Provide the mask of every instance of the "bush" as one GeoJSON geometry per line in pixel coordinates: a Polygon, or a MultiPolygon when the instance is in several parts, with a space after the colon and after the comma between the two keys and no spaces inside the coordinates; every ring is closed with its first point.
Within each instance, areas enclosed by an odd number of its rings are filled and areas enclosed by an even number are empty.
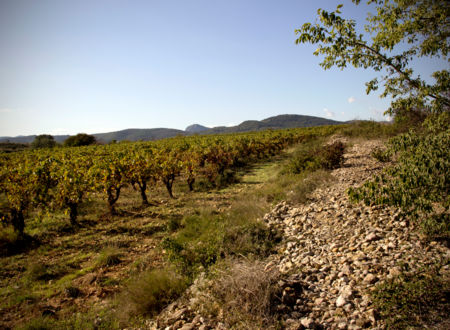
{"type": "Polygon", "coordinates": [[[333,143],[328,145],[327,145],[322,148],[320,156],[321,160],[320,162],[321,168],[330,170],[333,169],[338,168],[342,166],[344,160],[343,156],[345,151],[345,145],[341,141],[337,141],[333,143]]]}
{"type": "Polygon", "coordinates": [[[389,162],[391,160],[391,156],[389,152],[385,149],[379,148],[377,147],[371,152],[371,156],[377,160],[384,163],[387,162],[389,162]]]}
{"type": "Polygon", "coordinates": [[[277,239],[276,235],[263,224],[255,219],[264,214],[257,205],[250,205],[246,203],[241,204],[237,202],[232,211],[222,214],[218,214],[213,211],[205,211],[197,215],[186,216],[181,223],[181,228],[175,235],[164,240],[163,245],[167,252],[169,259],[181,267],[183,274],[192,277],[213,264],[219,259],[228,255],[247,255],[251,254],[265,256],[271,251],[277,239]]]}
{"type": "Polygon", "coordinates": [[[34,140],[31,144],[32,147],[35,148],[52,148],[56,146],[56,141],[55,141],[53,136],[45,134],[41,135],[36,136],[34,140]]]}
{"type": "Polygon", "coordinates": [[[42,262],[33,262],[27,267],[27,271],[24,274],[24,279],[29,282],[42,281],[46,281],[60,277],[67,272],[65,266],[61,265],[54,265],[50,266],[42,262]]]}
{"type": "Polygon", "coordinates": [[[274,326],[277,322],[277,306],[281,303],[282,289],[278,282],[282,278],[276,268],[266,269],[264,263],[258,261],[238,260],[228,260],[217,269],[215,275],[210,282],[212,286],[203,291],[211,293],[200,297],[200,302],[201,306],[207,314],[212,314],[219,315],[219,321],[223,322],[231,328],[242,329],[253,329],[274,326]]]}
{"type": "Polygon", "coordinates": [[[182,228],[173,238],[166,238],[163,242],[163,246],[168,252],[169,259],[179,264],[186,275],[192,276],[202,268],[206,268],[215,262],[220,254],[220,251],[223,240],[223,235],[224,223],[222,219],[206,212],[199,215],[193,215],[185,217],[181,223],[182,228]]]}
{"type": "MultiPolygon", "coordinates": [[[[433,225],[434,220],[439,219],[444,221],[442,228],[448,228],[448,216],[450,205],[449,193],[450,189],[450,160],[449,156],[450,142],[449,113],[444,113],[438,117],[429,117],[425,122],[423,132],[411,131],[391,139],[388,150],[399,157],[396,164],[386,169],[372,180],[365,182],[362,187],[356,189],[350,188],[349,194],[352,201],[362,201],[366,204],[392,205],[402,209],[404,215],[409,216],[423,224],[433,225]]],[[[440,233],[445,235],[449,233],[440,233]]]]}
{"type": "Polygon", "coordinates": [[[343,135],[352,138],[369,138],[367,139],[391,137],[398,133],[397,130],[397,126],[390,123],[381,123],[373,121],[355,121],[343,127],[340,133],[343,135]]]}
{"type": "Polygon", "coordinates": [[[283,172],[286,173],[299,174],[306,171],[314,171],[320,169],[328,169],[328,170],[337,168],[341,166],[344,160],[343,156],[345,151],[345,146],[340,140],[328,145],[320,145],[320,141],[313,141],[300,146],[299,150],[294,155],[286,167],[283,172]]]}
{"type": "Polygon", "coordinates": [[[320,148],[321,140],[313,140],[300,144],[288,163],[282,171],[282,174],[289,174],[287,173],[295,174],[299,174],[305,171],[313,171],[320,168],[320,161],[317,156],[320,148]]]}
{"type": "Polygon", "coordinates": [[[404,273],[397,277],[389,280],[382,284],[378,285],[371,295],[375,306],[387,323],[388,327],[401,329],[420,326],[422,322],[434,314],[435,318],[441,311],[437,311],[435,306],[445,300],[445,311],[442,316],[448,316],[448,296],[450,292],[449,284],[443,281],[436,269],[429,269],[421,273],[412,274],[404,273]]]}
{"type": "Polygon", "coordinates": [[[238,181],[235,171],[231,169],[225,169],[222,173],[218,175],[214,182],[216,188],[223,188],[231,184],[239,182],[238,181]]]}
{"type": "Polygon", "coordinates": [[[108,246],[101,251],[98,256],[95,263],[97,267],[107,267],[115,265],[120,263],[121,261],[121,251],[117,248],[113,246],[108,246]]]}
{"type": "Polygon", "coordinates": [[[2,224],[0,224],[0,246],[12,245],[16,243],[20,238],[20,236],[18,232],[14,230],[15,229],[11,226],[6,226],[2,224]]]}
{"type": "Polygon", "coordinates": [[[121,306],[127,306],[128,310],[124,311],[128,316],[137,315],[145,315],[154,316],[175,299],[183,293],[187,286],[187,281],[180,275],[169,269],[159,269],[145,272],[137,278],[131,280],[122,294],[120,298],[120,302],[121,306]]]}
{"type": "Polygon", "coordinates": [[[93,135],[89,135],[84,133],[80,133],[74,136],[71,136],[64,141],[64,145],[70,147],[91,145],[96,143],[96,139],[93,135]]]}

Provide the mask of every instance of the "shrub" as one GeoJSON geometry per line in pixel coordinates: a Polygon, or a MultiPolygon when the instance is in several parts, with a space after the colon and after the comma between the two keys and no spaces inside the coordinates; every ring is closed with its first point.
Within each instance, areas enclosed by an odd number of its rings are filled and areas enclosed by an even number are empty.
{"type": "Polygon", "coordinates": [[[231,169],[225,169],[222,173],[218,175],[214,182],[216,188],[223,188],[233,183],[237,183],[238,181],[235,171],[231,169]]]}
{"type": "Polygon", "coordinates": [[[75,298],[79,296],[80,296],[81,292],[79,288],[78,288],[74,286],[70,285],[65,288],[64,287],[64,292],[66,296],[71,298],[75,298]]]}
{"type": "Polygon", "coordinates": [[[121,261],[121,251],[117,248],[113,246],[108,246],[101,251],[97,257],[95,264],[98,267],[107,267],[115,265],[120,263],[121,261]]]}
{"type": "Polygon", "coordinates": [[[306,171],[314,171],[320,169],[328,169],[328,170],[337,168],[341,166],[344,160],[343,155],[345,151],[345,146],[340,140],[328,145],[320,145],[320,141],[317,140],[301,145],[287,165],[283,172],[285,173],[299,174],[306,171]]]}
{"type": "Polygon", "coordinates": [[[294,157],[289,164],[288,169],[288,171],[294,174],[299,174],[303,172],[303,171],[310,170],[312,171],[317,169],[320,167],[319,160],[315,155],[315,152],[307,152],[309,153],[299,154],[294,157]]]}
{"type": "Polygon", "coordinates": [[[180,228],[181,224],[181,220],[180,217],[173,216],[171,217],[170,217],[167,223],[167,230],[173,232],[180,228]]]}
{"type": "Polygon", "coordinates": [[[96,139],[93,135],[89,135],[84,133],[80,133],[74,136],[71,136],[64,141],[64,145],[70,147],[91,145],[96,143],[96,139]]]}
{"type": "Polygon", "coordinates": [[[373,121],[355,121],[347,125],[339,132],[343,135],[352,138],[382,138],[394,136],[397,132],[397,128],[395,125],[388,123],[381,123],[373,121]]]}
{"type": "Polygon", "coordinates": [[[130,280],[125,290],[120,297],[121,305],[127,306],[128,310],[124,311],[128,316],[137,315],[145,315],[154,316],[172,301],[182,294],[186,288],[187,284],[186,280],[180,275],[169,269],[157,269],[145,272],[137,278],[130,280]]]}
{"type": "Polygon", "coordinates": [[[201,268],[206,268],[215,262],[220,254],[220,251],[223,240],[224,221],[219,217],[205,212],[199,215],[186,216],[182,221],[182,228],[173,238],[166,238],[163,242],[163,246],[168,252],[169,259],[179,264],[186,275],[193,275],[201,268]]]}
{"type": "Polygon", "coordinates": [[[393,138],[390,142],[389,151],[397,155],[398,159],[394,165],[385,169],[381,174],[366,182],[357,189],[349,188],[349,194],[352,201],[362,201],[366,204],[392,205],[401,208],[404,214],[409,216],[428,226],[436,224],[434,220],[440,220],[444,222],[442,228],[448,228],[448,215],[450,208],[450,200],[449,196],[450,184],[448,173],[450,173],[450,159],[447,154],[450,149],[450,133],[449,122],[450,117],[449,113],[444,113],[436,118],[429,117],[425,122],[424,132],[411,131],[393,138]]]}
{"type": "Polygon", "coordinates": [[[299,146],[285,167],[282,171],[282,174],[286,174],[288,173],[295,174],[299,174],[305,171],[313,171],[320,168],[320,161],[318,157],[320,146],[321,140],[313,140],[300,144],[299,146]]]}
{"type": "Polygon", "coordinates": [[[42,134],[44,135],[40,135],[36,136],[34,140],[31,144],[32,147],[35,148],[52,148],[56,146],[56,141],[55,141],[53,136],[52,135],[42,134]]]}
{"type": "Polygon", "coordinates": [[[255,220],[258,216],[262,216],[261,208],[256,205],[248,205],[237,202],[233,210],[224,214],[216,214],[212,211],[205,211],[197,215],[186,216],[181,223],[181,228],[174,236],[164,239],[163,246],[167,252],[169,259],[181,267],[184,274],[192,277],[202,270],[206,269],[223,257],[229,255],[247,255],[251,254],[265,256],[271,251],[277,239],[276,235],[263,224],[255,220]]]}
{"type": "Polygon", "coordinates": [[[342,165],[344,160],[343,156],[345,151],[345,145],[341,141],[337,141],[333,143],[325,146],[320,150],[321,154],[321,160],[320,162],[321,168],[328,169],[333,169],[338,168],[342,165]]]}
{"type": "Polygon", "coordinates": [[[388,162],[391,160],[391,156],[388,150],[376,147],[371,153],[371,156],[377,160],[384,163],[387,162],[388,162]]]}
{"type": "Polygon", "coordinates": [[[278,282],[280,279],[280,275],[276,268],[266,269],[264,263],[258,261],[238,260],[228,260],[217,271],[211,282],[211,287],[203,291],[211,293],[199,298],[205,313],[219,315],[220,321],[225,322],[226,325],[232,328],[249,329],[261,328],[265,326],[273,326],[276,322],[276,308],[280,303],[280,298],[282,295],[282,290],[278,282]]]}
{"type": "Polygon", "coordinates": [[[48,265],[45,264],[40,262],[36,262],[38,263],[33,263],[29,265],[25,274],[25,276],[27,280],[32,282],[37,281],[46,281],[55,277],[48,265]]]}
{"type": "Polygon", "coordinates": [[[30,282],[41,281],[47,281],[53,279],[58,278],[67,273],[67,269],[65,265],[60,265],[56,264],[51,266],[45,263],[41,262],[33,262],[27,267],[27,271],[23,274],[26,281],[30,282]]]}
{"type": "Polygon", "coordinates": [[[9,245],[11,245],[17,242],[20,238],[20,236],[17,231],[16,232],[12,226],[5,226],[2,224],[0,224],[0,246],[9,245]]]}
{"type": "Polygon", "coordinates": [[[390,279],[376,287],[372,294],[372,299],[375,306],[387,323],[389,328],[397,328],[402,329],[421,325],[420,323],[428,318],[433,314],[439,314],[435,307],[442,301],[446,301],[445,307],[447,311],[443,313],[448,313],[448,295],[450,291],[449,283],[444,281],[435,269],[430,268],[423,272],[414,274],[403,273],[398,277],[390,279]]]}

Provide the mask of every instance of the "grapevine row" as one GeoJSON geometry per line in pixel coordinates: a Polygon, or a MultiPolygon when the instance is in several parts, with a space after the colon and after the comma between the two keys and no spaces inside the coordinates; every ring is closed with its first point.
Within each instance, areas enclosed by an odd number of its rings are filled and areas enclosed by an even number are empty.
{"type": "Polygon", "coordinates": [[[72,225],[77,225],[78,206],[92,193],[103,193],[111,214],[117,214],[115,206],[122,189],[129,184],[139,191],[143,204],[148,204],[147,192],[159,182],[165,185],[169,196],[173,198],[173,183],[178,178],[184,178],[191,192],[197,177],[203,177],[212,183],[228,169],[247,164],[277,154],[289,145],[317,135],[328,135],[336,130],[336,126],[315,128],[287,130],[216,136],[201,136],[181,137],[151,142],[140,142],[72,148],[64,148],[22,152],[0,155],[0,192],[4,198],[6,206],[2,208],[2,218],[9,221],[20,235],[24,233],[26,213],[33,208],[44,208],[48,210],[62,209],[68,211],[72,225]]]}

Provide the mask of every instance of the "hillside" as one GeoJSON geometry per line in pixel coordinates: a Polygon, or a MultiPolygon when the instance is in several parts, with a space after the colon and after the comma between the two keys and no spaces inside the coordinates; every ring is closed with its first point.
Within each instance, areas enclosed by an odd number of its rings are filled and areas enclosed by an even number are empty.
{"type": "Polygon", "coordinates": [[[319,117],[300,115],[292,115],[286,114],[267,118],[261,121],[253,120],[245,121],[236,126],[226,127],[222,126],[212,128],[204,133],[208,134],[227,133],[233,133],[253,131],[257,131],[267,129],[279,129],[301,127],[307,127],[342,124],[343,122],[336,121],[319,117]]]}
{"type": "MultiPolygon", "coordinates": [[[[173,137],[181,135],[199,134],[197,133],[206,134],[235,133],[264,130],[267,129],[274,129],[295,128],[342,124],[343,122],[336,121],[319,117],[300,115],[289,115],[285,114],[267,118],[261,121],[253,120],[244,121],[240,125],[227,127],[222,126],[211,128],[206,127],[198,124],[194,124],[187,127],[185,131],[176,129],[166,128],[136,129],[128,129],[105,133],[99,133],[93,134],[99,142],[108,143],[114,140],[119,141],[149,141],[173,137]]],[[[30,135],[28,136],[6,137],[0,137],[0,142],[23,143],[31,143],[37,135],[30,135]]],[[[56,142],[61,143],[70,136],[68,135],[58,135],[54,137],[56,142]]]]}
{"type": "MultiPolygon", "coordinates": [[[[35,139],[36,135],[28,135],[26,136],[20,136],[12,137],[4,136],[0,137],[0,143],[17,143],[24,144],[31,143],[35,139]]],[[[61,143],[65,141],[70,135],[54,135],[53,137],[57,143],[61,143]]]]}
{"type": "Polygon", "coordinates": [[[154,128],[152,129],[127,129],[119,131],[106,133],[93,134],[99,142],[107,143],[113,140],[120,141],[141,141],[148,141],[167,138],[173,137],[179,135],[185,135],[185,132],[180,130],[175,129],[161,128],[154,128]]]}
{"type": "Polygon", "coordinates": [[[206,127],[202,125],[196,124],[194,124],[187,127],[186,126],[185,132],[192,133],[200,133],[206,131],[210,129],[209,127],[206,127]]]}

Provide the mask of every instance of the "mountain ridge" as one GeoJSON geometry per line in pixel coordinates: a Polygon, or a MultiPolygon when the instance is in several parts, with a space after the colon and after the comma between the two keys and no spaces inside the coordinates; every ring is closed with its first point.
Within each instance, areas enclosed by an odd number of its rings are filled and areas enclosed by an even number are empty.
{"type": "MultiPolygon", "coordinates": [[[[265,130],[266,129],[276,129],[317,126],[342,124],[346,122],[337,121],[320,117],[292,114],[284,114],[266,118],[262,120],[247,120],[235,126],[219,126],[211,128],[198,124],[194,124],[189,126],[184,130],[168,128],[156,128],[144,129],[132,128],[111,132],[91,134],[101,143],[108,143],[114,140],[119,142],[122,141],[149,141],[179,136],[184,136],[196,134],[211,134],[236,133],[265,130]]],[[[23,143],[31,143],[37,135],[27,135],[29,136],[19,135],[21,136],[11,137],[4,136],[0,137],[0,142],[23,143]]],[[[71,135],[54,135],[55,142],[61,143],[71,135]]]]}

